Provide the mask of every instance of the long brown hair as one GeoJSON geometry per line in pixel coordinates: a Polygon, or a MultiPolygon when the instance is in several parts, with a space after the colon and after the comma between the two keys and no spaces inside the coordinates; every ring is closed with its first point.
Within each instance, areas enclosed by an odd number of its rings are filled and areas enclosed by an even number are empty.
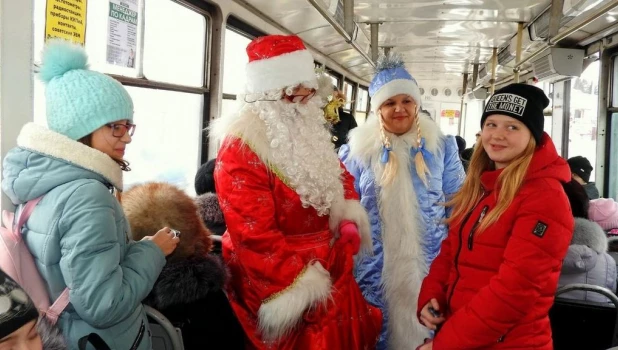
{"type": "MultiPolygon", "coordinates": [[[[111,157],[120,167],[122,171],[129,171],[132,169],[129,167],[130,163],[129,162],[123,159],[119,159],[114,157],[111,157]]],[[[92,148],[92,134],[89,134],[77,140],[81,143],[92,148]]]]}
{"type": "MultiPolygon", "coordinates": [[[[519,157],[511,161],[498,177],[495,190],[499,190],[497,202],[496,206],[483,218],[477,231],[480,233],[492,224],[496,222],[501,215],[505,212],[515,197],[524,181],[529,166],[536,148],[535,138],[531,137],[529,143],[519,157]]],[[[453,208],[453,213],[450,218],[446,220],[448,224],[461,223],[466,214],[470,212],[479,201],[483,194],[482,184],[480,180],[483,172],[495,166],[489,157],[482,145],[481,140],[479,140],[474,150],[470,163],[467,176],[462,187],[446,205],[453,208]]]]}

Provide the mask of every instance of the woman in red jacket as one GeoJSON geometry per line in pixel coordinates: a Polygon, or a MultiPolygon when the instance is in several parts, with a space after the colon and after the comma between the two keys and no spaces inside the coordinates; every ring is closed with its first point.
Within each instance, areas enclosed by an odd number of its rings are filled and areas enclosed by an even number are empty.
{"type": "Polygon", "coordinates": [[[426,327],[437,331],[434,339],[426,342],[420,349],[553,349],[548,312],[553,302],[562,263],[571,239],[574,224],[568,200],[560,183],[570,181],[570,171],[566,161],[559,156],[551,139],[543,131],[543,109],[550,103],[542,90],[527,84],[512,84],[496,92],[489,101],[481,118],[481,147],[475,147],[467,177],[462,188],[447,205],[453,209],[453,214],[449,220],[450,227],[449,234],[423,283],[418,301],[419,319],[426,327]]]}

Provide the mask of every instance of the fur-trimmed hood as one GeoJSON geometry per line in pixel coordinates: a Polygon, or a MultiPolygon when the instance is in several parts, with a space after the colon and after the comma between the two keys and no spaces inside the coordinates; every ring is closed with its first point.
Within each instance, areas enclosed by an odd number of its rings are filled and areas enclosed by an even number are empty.
{"type": "Polygon", "coordinates": [[[110,187],[112,186],[122,191],[122,171],[117,163],[109,156],[95,149],[34,123],[24,125],[17,139],[18,146],[9,151],[3,162],[3,171],[2,188],[13,203],[20,204],[38,197],[47,193],[54,188],[78,179],[94,179],[110,187]]]}
{"type": "Polygon", "coordinates": [[[61,331],[56,325],[52,325],[45,317],[41,317],[37,324],[37,330],[41,338],[43,346],[43,350],[63,350],[67,349],[64,338],[61,331]]]}
{"type": "MultiPolygon", "coordinates": [[[[379,159],[382,149],[382,142],[380,136],[380,130],[379,121],[376,115],[372,114],[364,124],[350,131],[348,144],[350,149],[350,156],[361,160],[365,166],[371,163],[375,164],[379,159]]],[[[444,135],[437,124],[431,118],[427,113],[420,111],[418,115],[421,133],[425,140],[425,147],[428,152],[435,153],[444,139],[444,135]]],[[[397,149],[401,147],[413,148],[417,147],[416,142],[417,134],[416,127],[413,126],[410,131],[400,136],[386,132],[390,138],[393,149],[397,149]]]]}
{"type": "Polygon", "coordinates": [[[196,198],[195,200],[198,210],[199,215],[208,229],[212,231],[214,234],[221,235],[226,231],[226,227],[223,214],[218,201],[216,193],[204,193],[196,198]]]}
{"type": "Polygon", "coordinates": [[[175,251],[167,257],[168,263],[193,256],[200,251],[208,252],[211,248],[210,232],[207,230],[198,214],[198,209],[193,199],[180,189],[170,184],[165,183],[152,182],[133,187],[122,196],[122,205],[130,225],[132,237],[135,241],[140,241],[143,237],[153,235],[165,226],[174,229],[181,231],[180,241],[175,251]]]}
{"type": "Polygon", "coordinates": [[[165,309],[175,305],[192,303],[207,296],[209,292],[221,290],[227,281],[228,275],[227,271],[219,257],[210,254],[200,255],[197,254],[181,261],[172,262],[168,262],[162,271],[145,303],[159,310],[165,309]]]}
{"type": "Polygon", "coordinates": [[[584,245],[590,248],[599,254],[607,251],[608,247],[608,240],[606,235],[602,228],[597,223],[581,218],[575,218],[575,226],[571,243],[571,245],[584,245]]]}

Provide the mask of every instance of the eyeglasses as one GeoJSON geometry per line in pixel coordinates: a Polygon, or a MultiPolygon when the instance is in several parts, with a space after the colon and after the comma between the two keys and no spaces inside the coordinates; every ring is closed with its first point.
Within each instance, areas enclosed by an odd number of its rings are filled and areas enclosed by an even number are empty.
{"type": "MultiPolygon", "coordinates": [[[[316,93],[316,89],[310,89],[310,93],[306,95],[299,95],[291,94],[293,95],[288,95],[284,93],[284,98],[290,102],[295,103],[302,103],[309,100],[313,97],[314,97],[316,93]]],[[[300,89],[298,87],[294,89],[294,92],[296,92],[300,89]]]]}
{"type": "Polygon", "coordinates": [[[129,136],[133,136],[136,126],[135,124],[128,123],[124,124],[120,123],[111,123],[106,125],[112,129],[112,135],[115,137],[120,138],[124,137],[127,132],[128,132],[129,136]]]}

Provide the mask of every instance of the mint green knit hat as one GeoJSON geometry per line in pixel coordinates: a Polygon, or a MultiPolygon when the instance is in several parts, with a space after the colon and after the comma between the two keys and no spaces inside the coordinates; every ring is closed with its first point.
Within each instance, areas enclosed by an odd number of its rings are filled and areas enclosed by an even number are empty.
{"type": "Polygon", "coordinates": [[[46,115],[49,129],[76,140],[88,135],[106,124],[125,119],[132,121],[133,117],[133,103],[127,91],[118,81],[104,74],[89,70],[87,62],[88,58],[83,48],[79,45],[56,39],[48,41],[43,52],[39,77],[46,85],[46,115]]]}

